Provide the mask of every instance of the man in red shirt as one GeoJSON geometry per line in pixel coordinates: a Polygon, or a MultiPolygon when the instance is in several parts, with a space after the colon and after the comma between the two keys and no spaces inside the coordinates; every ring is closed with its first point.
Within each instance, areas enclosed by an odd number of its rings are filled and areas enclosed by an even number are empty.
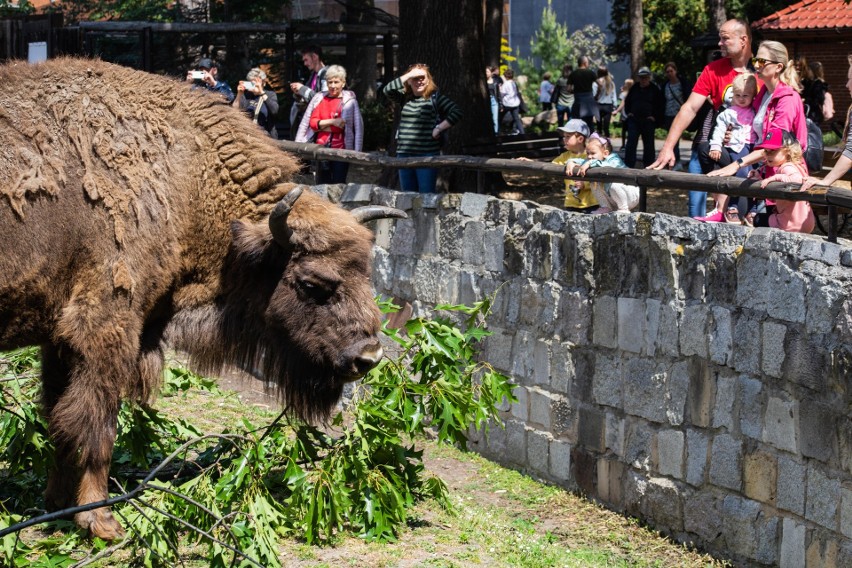
{"type": "Polygon", "coordinates": [[[744,21],[739,19],[732,19],[725,22],[719,32],[719,46],[722,54],[722,58],[707,65],[701,73],[689,97],[681,107],[673,122],[662,148],[656,160],[648,169],[662,169],[673,166],[675,161],[673,150],[685,130],[709,96],[713,105],[717,110],[726,102],[730,102],[732,80],[738,74],[750,71],[748,66],[752,55],[750,26],[744,21]]]}
{"type": "MultiPolygon", "coordinates": [[[[722,57],[708,64],[701,73],[691,93],[674,118],[665,141],[656,161],[646,168],[656,170],[672,167],[675,162],[674,147],[678,143],[683,132],[692,121],[708,98],[717,112],[723,104],[730,104],[732,96],[731,85],[734,77],[742,73],[754,71],[749,66],[752,55],[750,26],[742,19],[732,19],[725,22],[719,31],[719,45],[722,57]]],[[[706,192],[690,191],[688,213],[691,218],[704,217],[706,213],[706,192]]],[[[698,158],[697,151],[694,144],[689,167],[689,173],[702,173],[698,158]]]]}

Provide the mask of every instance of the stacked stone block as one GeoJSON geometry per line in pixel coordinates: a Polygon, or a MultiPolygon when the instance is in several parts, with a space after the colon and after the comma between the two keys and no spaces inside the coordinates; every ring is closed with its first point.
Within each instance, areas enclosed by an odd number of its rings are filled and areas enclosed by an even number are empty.
{"type": "Polygon", "coordinates": [[[406,209],[410,219],[378,221],[374,281],[379,293],[406,299],[425,312],[436,303],[470,302],[497,293],[483,356],[517,383],[517,402],[505,407],[505,429],[492,427],[488,435],[474,432],[474,446],[491,458],[598,499],[614,509],[637,515],[682,541],[692,542],[748,566],[852,566],[852,314],[850,302],[852,251],[847,244],[831,244],[818,237],[700,222],[659,214],[578,215],[528,202],[505,201],[478,194],[423,196],[361,187],[343,192],[343,205],[384,204],[406,209]]]}

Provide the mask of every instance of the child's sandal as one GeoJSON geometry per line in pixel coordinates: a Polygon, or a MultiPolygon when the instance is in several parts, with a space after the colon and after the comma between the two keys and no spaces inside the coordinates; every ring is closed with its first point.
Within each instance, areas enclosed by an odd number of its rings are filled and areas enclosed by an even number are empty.
{"type": "Polygon", "coordinates": [[[741,224],[744,222],[739,218],[739,214],[737,209],[732,207],[733,208],[729,208],[725,214],[725,221],[730,224],[741,224]]]}

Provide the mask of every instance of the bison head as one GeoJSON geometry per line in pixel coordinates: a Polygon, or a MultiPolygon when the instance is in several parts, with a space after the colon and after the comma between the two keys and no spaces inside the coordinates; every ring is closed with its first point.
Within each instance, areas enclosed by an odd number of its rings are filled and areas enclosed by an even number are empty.
{"type": "Polygon", "coordinates": [[[308,420],[326,417],[340,398],[344,384],[361,376],[378,363],[382,355],[379,337],[380,313],[374,301],[371,283],[371,251],[373,236],[360,222],[381,217],[406,217],[402,211],[385,207],[359,208],[350,213],[297,186],[275,208],[266,223],[232,222],[232,242],[221,275],[222,289],[206,334],[211,346],[189,351],[196,363],[208,368],[227,363],[234,364],[275,385],[286,407],[308,420]]]}

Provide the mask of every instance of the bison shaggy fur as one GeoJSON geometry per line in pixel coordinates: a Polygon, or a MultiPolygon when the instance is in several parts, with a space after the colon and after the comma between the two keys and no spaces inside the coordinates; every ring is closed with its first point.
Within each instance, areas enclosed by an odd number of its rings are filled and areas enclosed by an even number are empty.
{"type": "MultiPolygon", "coordinates": [[[[43,406],[56,447],[56,467],[48,481],[46,500],[53,507],[97,502],[107,497],[107,479],[121,399],[148,401],[161,380],[165,344],[187,351],[191,363],[203,371],[219,371],[227,363],[258,370],[277,385],[284,405],[307,420],[326,417],[338,399],[344,383],[364,373],[382,357],[377,336],[381,322],[369,282],[372,234],[349,213],[306,190],[293,204],[279,205],[295,188],[289,181],[299,165],[250,121],[209,93],[189,91],[187,84],[95,60],[63,58],[36,65],[12,63],[0,67],[0,244],[0,350],[40,344],[43,357],[43,406]],[[277,205],[280,219],[278,226],[268,219],[277,205]]],[[[77,523],[107,540],[120,536],[122,529],[106,508],[76,514],[77,523]]]]}

